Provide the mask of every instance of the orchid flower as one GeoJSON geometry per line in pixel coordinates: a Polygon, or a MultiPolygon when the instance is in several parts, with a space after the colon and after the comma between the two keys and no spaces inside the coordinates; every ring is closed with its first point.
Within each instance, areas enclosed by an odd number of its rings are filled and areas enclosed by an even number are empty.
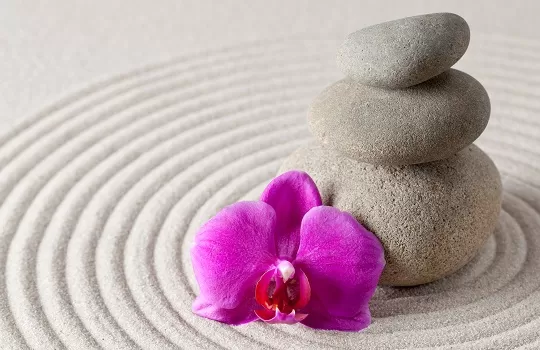
{"type": "Polygon", "coordinates": [[[266,187],[259,201],[235,203],[223,209],[203,226],[197,234],[191,252],[194,273],[200,288],[200,294],[193,303],[193,311],[203,317],[234,325],[244,324],[259,319],[268,323],[301,323],[312,328],[349,331],[361,330],[369,325],[371,318],[368,304],[374,292],[385,263],[382,246],[374,234],[365,229],[352,215],[329,206],[323,206],[320,194],[313,180],[305,172],[291,171],[277,177],[266,187]]]}

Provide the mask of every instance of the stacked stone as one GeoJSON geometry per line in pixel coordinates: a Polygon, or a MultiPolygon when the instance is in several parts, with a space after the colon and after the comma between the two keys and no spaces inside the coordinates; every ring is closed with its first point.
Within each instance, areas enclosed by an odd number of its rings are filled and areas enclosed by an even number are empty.
{"type": "Polygon", "coordinates": [[[309,126],[317,141],[299,149],[288,158],[281,168],[282,172],[293,169],[304,170],[312,176],[321,190],[325,204],[350,212],[363,224],[378,236],[385,248],[387,265],[381,279],[382,284],[402,286],[418,285],[436,280],[456,271],[472,259],[494,229],[499,215],[501,202],[501,185],[499,173],[490,158],[472,143],[485,130],[490,114],[490,103],[487,93],[479,82],[467,74],[451,68],[467,50],[470,35],[468,25],[461,17],[447,12],[406,18],[369,27],[351,34],[342,45],[337,58],[338,65],[347,77],[326,88],[315,100],[309,110],[309,126]]]}

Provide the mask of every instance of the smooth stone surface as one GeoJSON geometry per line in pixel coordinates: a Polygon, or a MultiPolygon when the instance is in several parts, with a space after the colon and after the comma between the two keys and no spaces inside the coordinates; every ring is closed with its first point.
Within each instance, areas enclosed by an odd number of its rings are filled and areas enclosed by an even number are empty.
{"type": "Polygon", "coordinates": [[[453,273],[472,259],[496,226],[501,206],[501,180],[497,169],[489,157],[475,145],[471,145],[451,158],[431,163],[398,167],[372,165],[355,161],[336,152],[322,148],[318,143],[312,143],[295,151],[282,165],[280,172],[296,169],[303,170],[311,175],[319,188],[325,205],[330,205],[351,213],[364,225],[378,236],[385,248],[386,266],[380,281],[381,285],[410,286],[431,282],[453,273]]]}
{"type": "Polygon", "coordinates": [[[308,119],[311,132],[325,146],[339,151],[357,160],[375,164],[405,165],[427,162],[447,158],[472,143],[482,132],[488,123],[490,112],[490,102],[486,91],[476,79],[461,71],[451,69],[428,81],[407,89],[393,90],[374,88],[359,84],[351,79],[344,79],[333,84],[324,90],[313,102],[308,111],[308,119]]]}
{"type": "Polygon", "coordinates": [[[402,88],[412,86],[427,80],[445,71],[455,64],[464,54],[469,44],[470,34],[468,25],[464,19],[457,15],[450,13],[436,13],[405,18],[379,24],[362,29],[349,35],[340,48],[337,57],[337,64],[344,74],[357,80],[363,84],[380,87],[393,88],[402,88]]]}

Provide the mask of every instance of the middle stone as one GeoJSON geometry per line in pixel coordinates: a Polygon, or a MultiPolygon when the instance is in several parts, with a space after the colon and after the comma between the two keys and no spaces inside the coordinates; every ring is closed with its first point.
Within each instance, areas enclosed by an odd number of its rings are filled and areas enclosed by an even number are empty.
{"type": "Polygon", "coordinates": [[[490,112],[490,102],[486,91],[478,81],[466,73],[451,69],[423,83],[405,89],[391,90],[362,85],[349,78],[336,82],[324,90],[313,102],[308,112],[308,121],[312,133],[324,146],[338,151],[356,160],[374,164],[400,165],[417,164],[447,158],[471,144],[482,132],[488,123],[490,112]]]}

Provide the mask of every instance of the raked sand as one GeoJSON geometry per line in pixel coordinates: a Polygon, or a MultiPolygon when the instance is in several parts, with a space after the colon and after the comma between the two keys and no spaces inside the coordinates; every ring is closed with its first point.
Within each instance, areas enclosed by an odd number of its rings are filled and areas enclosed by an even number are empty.
{"type": "Polygon", "coordinates": [[[222,207],[239,199],[255,199],[289,153],[309,140],[306,119],[307,104],[328,84],[340,78],[333,63],[335,46],[308,37],[240,45],[149,66],[109,79],[67,96],[0,137],[0,349],[143,349],[210,348],[256,349],[280,348],[295,349],[333,348],[378,349],[413,348],[506,349],[522,346],[526,349],[540,349],[540,79],[540,42],[500,36],[480,36],[457,67],[474,75],[486,88],[492,100],[492,118],[477,144],[491,156],[501,171],[504,186],[503,207],[496,231],[474,260],[450,278],[416,288],[379,288],[372,302],[373,325],[361,333],[318,332],[302,326],[271,326],[259,322],[234,328],[194,316],[190,307],[197,291],[190,265],[189,248],[197,227],[222,207]]]}

